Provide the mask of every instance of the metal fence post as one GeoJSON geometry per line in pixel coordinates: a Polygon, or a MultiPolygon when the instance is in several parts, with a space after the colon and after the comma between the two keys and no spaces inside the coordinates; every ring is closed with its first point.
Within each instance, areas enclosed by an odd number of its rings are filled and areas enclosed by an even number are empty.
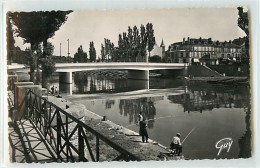
{"type": "Polygon", "coordinates": [[[98,163],[99,159],[99,155],[100,157],[99,152],[99,138],[100,137],[96,136],[96,160],[98,163]]]}
{"type": "Polygon", "coordinates": [[[56,116],[57,120],[57,142],[56,151],[58,158],[60,158],[60,154],[61,140],[61,123],[62,125],[60,115],[58,110],[56,115],[58,116],[56,116]]]}
{"type": "Polygon", "coordinates": [[[82,136],[83,131],[81,126],[79,126],[78,129],[78,148],[79,154],[78,152],[79,157],[79,161],[85,161],[85,156],[84,147],[84,143],[83,134],[82,136]]]}

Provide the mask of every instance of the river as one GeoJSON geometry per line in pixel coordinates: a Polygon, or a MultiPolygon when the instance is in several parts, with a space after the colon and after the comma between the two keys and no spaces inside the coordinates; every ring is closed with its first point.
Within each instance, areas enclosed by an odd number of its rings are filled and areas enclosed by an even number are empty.
{"type": "MultiPolygon", "coordinates": [[[[87,109],[91,110],[101,116],[105,116],[113,122],[138,132],[139,128],[136,124],[138,115],[140,111],[144,113],[144,118],[147,120],[149,137],[169,148],[172,137],[181,132],[181,140],[185,140],[183,144],[183,155],[191,159],[236,158],[246,158],[251,156],[251,150],[250,145],[251,133],[249,120],[250,116],[250,99],[249,88],[246,86],[235,86],[215,85],[202,82],[187,82],[179,79],[168,77],[162,77],[150,78],[149,86],[150,92],[140,92],[140,94],[136,94],[137,86],[136,81],[128,81],[126,71],[107,71],[104,73],[97,71],[91,71],[87,72],[82,72],[74,74],[73,93],[75,97],[79,94],[91,95],[96,94],[95,98],[89,98],[75,99],[74,101],[85,105],[87,109]],[[223,149],[218,156],[219,149],[216,148],[216,143],[223,138],[232,138],[232,144],[229,150],[223,149]],[[122,93],[127,92],[127,94],[122,93]]],[[[57,77],[53,77],[51,81],[51,85],[58,86],[57,77]]]]}

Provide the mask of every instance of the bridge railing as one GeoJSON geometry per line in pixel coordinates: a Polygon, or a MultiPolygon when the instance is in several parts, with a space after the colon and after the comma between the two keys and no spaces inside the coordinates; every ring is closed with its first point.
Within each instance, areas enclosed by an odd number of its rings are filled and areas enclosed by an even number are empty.
{"type": "Polygon", "coordinates": [[[62,109],[56,105],[44,98],[36,94],[32,91],[28,89],[25,99],[27,113],[24,113],[26,118],[30,120],[38,129],[44,138],[55,152],[56,154],[57,161],[65,162],[69,162],[84,161],[82,162],[92,161],[96,162],[100,161],[100,140],[106,145],[111,147],[117,151],[120,154],[112,160],[123,160],[127,161],[132,160],[141,160],[129,152],[109,139],[86,124],[79,119],[73,116],[62,109]]]}

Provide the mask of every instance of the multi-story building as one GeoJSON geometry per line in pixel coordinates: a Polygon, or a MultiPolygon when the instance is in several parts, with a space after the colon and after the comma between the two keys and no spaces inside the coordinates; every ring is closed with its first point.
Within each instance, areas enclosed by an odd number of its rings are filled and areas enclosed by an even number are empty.
{"type": "Polygon", "coordinates": [[[234,44],[231,41],[227,42],[212,41],[212,39],[211,38],[205,39],[200,38],[198,39],[194,38],[190,38],[188,37],[186,41],[184,37],[182,42],[179,42],[171,44],[167,52],[166,60],[167,62],[184,63],[193,63],[208,64],[215,65],[219,64],[220,61],[239,61],[241,60],[241,56],[242,50],[241,46],[234,44]]]}

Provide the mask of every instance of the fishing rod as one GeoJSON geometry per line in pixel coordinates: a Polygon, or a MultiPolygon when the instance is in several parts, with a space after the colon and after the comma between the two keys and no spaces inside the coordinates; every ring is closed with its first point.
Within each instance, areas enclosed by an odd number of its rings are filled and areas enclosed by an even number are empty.
{"type": "Polygon", "coordinates": [[[194,131],[195,127],[191,129],[191,130],[183,140],[182,143],[183,144],[190,134],[194,131]]]}
{"type": "MultiPolygon", "coordinates": [[[[170,116],[160,117],[152,119],[144,120],[145,121],[149,121],[161,119],[168,118],[172,118],[182,116],[184,115],[179,115],[175,116],[171,115],[170,116]]],[[[137,125],[137,123],[133,124],[131,124],[127,126],[125,126],[126,128],[134,125],[137,125]]]]}

